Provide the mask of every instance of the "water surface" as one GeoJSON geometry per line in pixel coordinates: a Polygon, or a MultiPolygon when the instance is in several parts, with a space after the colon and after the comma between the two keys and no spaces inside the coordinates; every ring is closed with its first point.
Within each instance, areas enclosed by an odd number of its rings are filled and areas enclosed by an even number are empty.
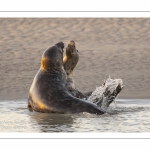
{"type": "Polygon", "coordinates": [[[109,133],[115,132],[119,132],[123,133],[125,132],[129,133],[138,132],[150,132],[150,118],[149,120],[150,112],[150,99],[118,99],[115,107],[114,103],[109,106],[108,113],[99,116],[87,113],[77,114],[57,114],[53,113],[53,114],[44,113],[32,112],[27,109],[27,100],[23,99],[18,100],[0,100],[0,132],[51,132],[49,133],[56,132],[111,132],[109,133]]]}

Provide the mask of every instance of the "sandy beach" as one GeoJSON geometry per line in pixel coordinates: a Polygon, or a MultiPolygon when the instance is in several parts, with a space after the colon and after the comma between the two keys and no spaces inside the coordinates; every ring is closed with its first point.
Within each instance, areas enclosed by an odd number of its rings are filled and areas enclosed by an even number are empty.
{"type": "Polygon", "coordinates": [[[106,79],[109,75],[113,78],[122,78],[125,87],[118,97],[121,98],[128,98],[145,99],[150,98],[150,18],[40,18],[0,18],[0,99],[26,99],[28,96],[28,92],[34,77],[40,66],[40,61],[43,51],[50,46],[55,44],[57,42],[62,41],[67,45],[68,40],[74,40],[80,53],[80,60],[74,71],[74,78],[76,87],[83,92],[87,92],[93,90],[102,84],[104,79],[106,79]]]}

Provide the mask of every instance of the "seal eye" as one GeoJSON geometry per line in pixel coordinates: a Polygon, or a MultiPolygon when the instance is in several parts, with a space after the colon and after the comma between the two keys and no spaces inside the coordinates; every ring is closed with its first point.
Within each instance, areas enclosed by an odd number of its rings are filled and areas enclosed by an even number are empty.
{"type": "Polygon", "coordinates": [[[79,53],[79,51],[77,49],[76,51],[79,53]]]}

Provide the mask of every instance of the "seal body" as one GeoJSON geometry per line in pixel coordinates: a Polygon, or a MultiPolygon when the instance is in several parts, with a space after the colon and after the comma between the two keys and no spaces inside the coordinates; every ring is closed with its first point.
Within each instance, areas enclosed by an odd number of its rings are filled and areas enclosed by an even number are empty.
{"type": "Polygon", "coordinates": [[[67,79],[66,81],[67,77],[63,66],[63,53],[64,43],[60,42],[49,48],[43,53],[41,61],[41,66],[39,70],[34,78],[33,82],[29,91],[29,96],[28,100],[29,106],[31,106],[34,111],[52,113],[76,113],[85,112],[92,113],[100,115],[106,113],[102,109],[97,107],[96,105],[86,101],[77,98],[73,96],[72,95],[66,87],[67,79]]]}

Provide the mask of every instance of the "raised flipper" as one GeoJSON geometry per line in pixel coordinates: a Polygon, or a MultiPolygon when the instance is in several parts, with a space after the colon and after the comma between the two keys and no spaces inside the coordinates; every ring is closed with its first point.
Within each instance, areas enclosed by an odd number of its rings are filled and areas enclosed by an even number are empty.
{"type": "Polygon", "coordinates": [[[102,86],[96,88],[96,90],[92,92],[92,94],[88,97],[87,101],[88,100],[94,103],[98,106],[105,110],[106,110],[113,101],[115,101],[115,100],[123,88],[124,87],[122,79],[112,79],[109,77],[104,83],[102,86]]]}

